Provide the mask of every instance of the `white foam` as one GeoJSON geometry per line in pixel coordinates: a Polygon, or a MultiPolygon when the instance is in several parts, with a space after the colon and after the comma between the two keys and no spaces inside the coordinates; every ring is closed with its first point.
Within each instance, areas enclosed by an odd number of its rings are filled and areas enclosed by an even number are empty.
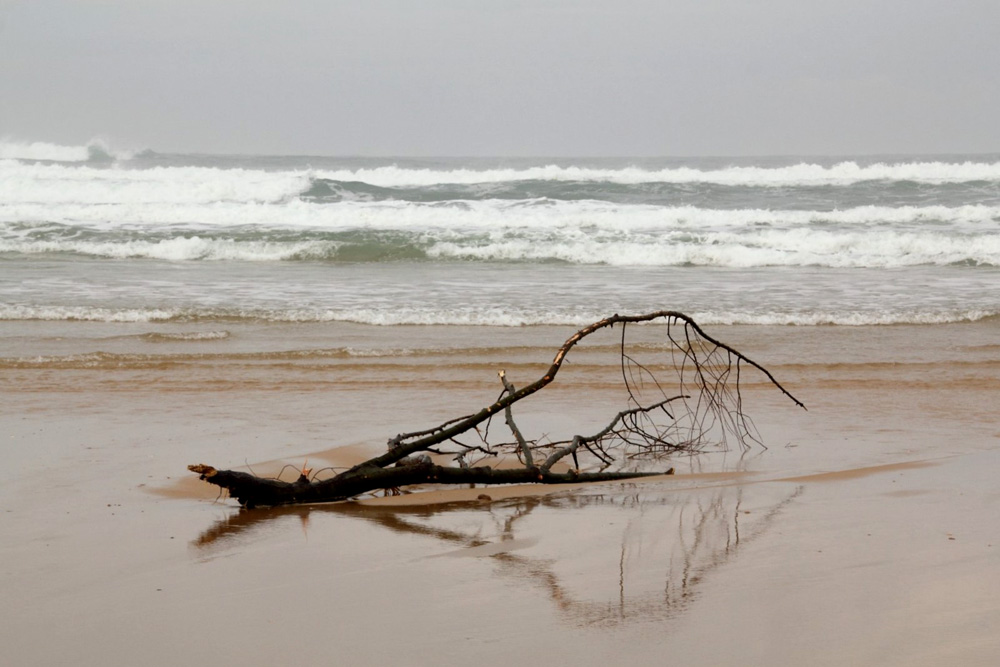
{"type": "Polygon", "coordinates": [[[615,266],[702,266],[742,268],[772,266],[820,266],[840,268],[875,267],[879,268],[966,263],[1000,266],[1000,236],[953,236],[932,232],[863,231],[834,232],[823,230],[793,229],[755,231],[746,233],[706,232],[689,241],[676,234],[630,234],[602,239],[578,231],[547,238],[500,238],[479,242],[439,241],[428,248],[427,253],[431,258],[472,259],[483,261],[528,261],[557,260],[575,264],[605,264],[615,266]]]}
{"type": "MultiPolygon", "coordinates": [[[[457,305],[398,305],[392,308],[361,306],[338,308],[241,308],[204,306],[182,310],[157,308],[111,308],[96,306],[17,306],[0,304],[0,320],[87,321],[121,323],[148,323],[152,322],[234,320],[303,323],[346,322],[382,326],[414,325],[483,326],[515,327],[537,325],[561,325],[584,326],[607,315],[600,306],[588,307],[573,306],[562,308],[526,307],[520,303],[489,304],[478,301],[457,305]]],[[[910,303],[906,304],[848,305],[797,310],[786,306],[759,304],[749,308],[742,303],[706,309],[684,308],[702,325],[820,326],[824,325],[859,326],[909,324],[938,324],[972,322],[1000,316],[1000,308],[947,306],[910,303]]],[[[227,330],[214,330],[173,334],[154,334],[159,339],[198,341],[223,340],[229,337],[227,330]]],[[[346,354],[367,354],[346,348],[346,354]]]]}
{"type": "MultiPolygon", "coordinates": [[[[560,261],[575,264],[625,266],[709,266],[713,267],[818,266],[841,268],[888,268],[922,265],[970,264],[1000,266],[1000,235],[989,233],[975,234],[936,229],[868,229],[853,226],[840,229],[802,227],[729,229],[688,231],[683,229],[599,229],[589,228],[462,230],[453,229],[425,230],[395,237],[391,244],[405,243],[408,255],[417,247],[431,259],[512,262],[560,261]]],[[[119,259],[144,258],[173,261],[226,260],[270,262],[294,260],[336,260],[348,242],[318,238],[306,233],[295,235],[284,241],[244,239],[181,232],[170,238],[146,240],[128,235],[107,234],[88,239],[69,232],[65,237],[38,238],[21,230],[0,231],[0,252],[32,255],[62,253],[119,259]]],[[[382,244],[376,237],[360,237],[355,242],[382,244]]],[[[389,256],[400,246],[383,245],[389,256]]]]}
{"type": "Polygon", "coordinates": [[[867,181],[908,181],[934,184],[1000,180],[1000,162],[990,163],[971,162],[953,163],[934,161],[926,162],[877,163],[863,166],[853,161],[845,161],[831,166],[803,163],[782,167],[749,167],[735,166],[708,170],[686,167],[655,169],[629,167],[613,169],[550,165],[517,169],[451,170],[412,169],[393,166],[353,170],[326,170],[317,172],[317,177],[342,181],[359,181],[383,187],[405,187],[447,184],[483,184],[532,180],[574,182],[605,182],[621,184],[658,183],[710,183],[735,186],[847,185],[867,181]]]}
{"type": "Polygon", "coordinates": [[[0,240],[0,252],[29,254],[66,253],[117,259],[144,258],[174,261],[214,260],[263,261],[278,261],[296,259],[322,259],[330,257],[336,250],[337,244],[323,241],[308,241],[288,243],[278,243],[258,241],[236,241],[229,239],[214,239],[195,236],[182,236],[176,238],[154,241],[130,240],[116,241],[46,240],[0,240]]]}
{"type": "MultiPolygon", "coordinates": [[[[392,167],[314,173],[307,170],[279,171],[201,167],[160,167],[136,169],[118,165],[99,167],[78,164],[28,163],[2,157],[17,155],[47,155],[77,162],[87,159],[88,147],[6,143],[0,155],[0,202],[4,203],[3,219],[85,220],[106,216],[107,220],[220,223],[233,219],[233,213],[250,215],[247,222],[259,223],[263,217],[276,216],[278,224],[315,224],[330,216],[337,218],[384,214],[425,216],[438,209],[449,209],[436,204],[349,201],[308,205],[296,198],[309,189],[313,176],[365,182],[383,186],[426,186],[447,183],[494,183],[532,179],[554,181],[603,181],[617,183],[714,183],[730,185],[778,186],[829,184],[844,185],[866,180],[909,180],[924,183],[950,183],[972,181],[1000,181],[1000,164],[924,162],[860,166],[850,161],[829,167],[807,164],[779,168],[737,167],[715,170],[684,168],[649,170],[635,168],[595,169],[556,166],[493,170],[427,170],[392,167]],[[235,211],[226,204],[247,205],[247,210],[235,211]]],[[[555,212],[572,211],[572,205],[596,209],[598,202],[557,202],[555,212]]],[[[519,205],[529,211],[545,199],[506,204],[509,209],[519,205]]],[[[473,212],[480,211],[479,202],[468,202],[473,212]]],[[[913,208],[902,208],[899,215],[912,215],[913,208]]],[[[762,210],[753,212],[758,217],[767,218],[762,210]]],[[[862,207],[853,211],[866,215],[862,207]]],[[[605,211],[616,207],[603,204],[605,211]]]]}
{"type": "Polygon", "coordinates": [[[129,160],[133,155],[132,151],[112,151],[106,142],[101,139],[93,139],[85,145],[79,146],[69,146],[44,142],[20,142],[8,138],[0,140],[0,160],[20,160],[62,162],[86,162],[94,159],[115,160],[129,160]]]}
{"type": "Polygon", "coordinates": [[[89,151],[87,146],[67,146],[42,142],[18,142],[3,138],[0,142],[0,159],[46,160],[64,162],[81,162],[89,159],[89,151]]]}
{"type": "Polygon", "coordinates": [[[980,309],[937,311],[924,311],[913,309],[896,311],[885,310],[877,311],[819,311],[804,313],[787,313],[783,312],[761,313],[715,311],[695,312],[692,316],[699,324],[711,325],[823,326],[827,325],[850,326],[871,326],[913,324],[942,324],[972,322],[1000,315],[1000,311],[980,309]]]}
{"type": "MultiPolygon", "coordinates": [[[[403,307],[390,309],[306,310],[283,312],[271,311],[266,317],[271,320],[301,322],[349,322],[382,326],[415,325],[480,326],[515,327],[541,325],[584,326],[605,317],[608,313],[580,311],[566,312],[542,312],[500,307],[476,307],[435,310],[403,307]]],[[[1000,311],[980,309],[954,310],[923,310],[909,309],[897,311],[858,311],[852,310],[802,312],[692,311],[692,317],[702,325],[743,325],[811,326],[826,325],[859,326],[904,324],[934,324],[970,322],[1000,315],[1000,311]]]]}
{"type": "MultiPolygon", "coordinates": [[[[181,319],[210,320],[216,318],[231,320],[313,323],[320,322],[347,322],[383,326],[414,325],[483,326],[513,327],[539,325],[583,326],[604,317],[606,313],[583,311],[542,312],[501,306],[428,309],[402,307],[390,309],[368,308],[343,309],[255,310],[240,312],[229,310],[178,311],[73,307],[16,307],[0,305],[0,320],[52,320],[118,322],[158,322],[181,319]]],[[[939,324],[969,322],[1000,316],[1000,310],[976,309],[922,309],[910,308],[897,310],[821,310],[805,312],[750,311],[741,309],[725,310],[690,310],[692,317],[702,325],[838,326],[859,326],[913,324],[939,324]]],[[[226,338],[225,332],[209,332],[205,334],[179,336],[184,340],[216,340],[226,338]]],[[[366,353],[346,349],[347,353],[362,356],[366,353]]]]}
{"type": "Polygon", "coordinates": [[[0,304],[0,320],[92,321],[99,322],[140,323],[145,322],[168,321],[177,318],[182,314],[178,311],[159,309],[137,309],[133,308],[117,309],[98,307],[76,306],[37,306],[0,304]]]}
{"type": "Polygon", "coordinates": [[[177,341],[192,342],[197,342],[221,340],[227,339],[231,336],[230,332],[225,330],[216,330],[214,331],[203,331],[172,333],[161,333],[143,334],[142,337],[149,341],[158,342],[173,342],[177,341]]]}
{"type": "MultiPolygon", "coordinates": [[[[89,205],[136,205],[158,207],[181,204],[213,204],[217,202],[279,203],[306,190],[311,182],[307,172],[268,172],[260,170],[207,168],[203,167],[157,167],[148,169],[108,168],[42,163],[22,163],[12,160],[0,161],[0,200],[9,205],[33,203],[47,209],[67,204],[82,207],[89,205]]],[[[211,217],[211,208],[207,206],[207,214],[211,217]]]]}
{"type": "Polygon", "coordinates": [[[167,184],[134,180],[122,187],[85,181],[77,193],[74,185],[60,182],[44,183],[5,178],[0,167],[0,222],[43,221],[62,224],[85,224],[103,229],[139,225],[184,225],[195,228],[214,228],[253,225],[270,228],[425,230],[436,229],[569,228],[630,229],[695,229],[732,227],[797,226],[830,223],[840,225],[892,224],[909,225],[931,222],[970,226],[992,223],[1000,218],[1000,207],[974,204],[959,206],[864,206],[837,210],[709,209],[696,207],[619,204],[598,201],[504,200],[469,201],[447,205],[399,201],[315,203],[297,199],[292,195],[306,185],[307,177],[302,175],[280,182],[255,173],[261,180],[206,181],[192,174],[189,181],[167,184]]]}

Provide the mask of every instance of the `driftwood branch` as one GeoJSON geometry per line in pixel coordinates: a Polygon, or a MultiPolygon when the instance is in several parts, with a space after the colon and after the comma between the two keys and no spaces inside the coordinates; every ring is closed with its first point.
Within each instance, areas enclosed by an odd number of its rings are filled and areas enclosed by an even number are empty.
{"type": "MultiPolygon", "coordinates": [[[[514,420],[511,406],[508,404],[505,408],[505,420],[517,442],[519,451],[526,467],[529,469],[533,467],[533,459],[531,449],[516,424],[514,420]]],[[[498,374],[508,395],[516,393],[516,389],[509,381],[506,377],[505,371],[501,370],[498,374]]]]}
{"type": "Polygon", "coordinates": [[[569,445],[552,453],[541,466],[541,470],[548,470],[557,462],[568,455],[575,454],[580,445],[588,448],[590,452],[606,463],[611,462],[598,451],[589,446],[593,443],[599,443],[610,434],[616,433],[615,429],[622,421],[642,413],[647,413],[651,411],[664,408],[666,404],[672,401],[687,398],[686,396],[678,396],[669,398],[647,407],[636,408],[619,412],[614,418],[611,423],[599,432],[591,436],[574,436],[569,445]]]}
{"type": "Polygon", "coordinates": [[[805,407],[760,364],[705,333],[688,315],[668,310],[633,316],[612,315],[579,330],[562,344],[542,378],[517,389],[502,370],[498,373],[504,388],[498,399],[478,411],[427,429],[400,434],[388,440],[386,452],[322,482],[310,479],[305,469],[295,482],[286,482],[200,464],[188,467],[203,479],[224,489],[245,507],[337,501],[378,490],[425,484],[494,484],[587,482],[628,479],[673,472],[641,472],[634,470],[607,471],[608,466],[642,457],[658,459],[678,451],[697,452],[715,437],[724,445],[728,436],[747,448],[749,441],[759,442],[752,424],[743,412],[740,388],[742,364],[756,369],[798,406],[805,407]],[[622,325],[621,350],[622,379],[629,408],[619,411],[604,428],[590,436],[576,435],[567,441],[543,443],[526,438],[515,422],[511,407],[554,381],[569,351],[583,339],[597,331],[622,325]],[[642,364],[627,351],[626,332],[627,325],[655,322],[665,323],[667,346],[679,392],[671,396],[665,387],[648,365],[642,364]],[[517,454],[524,467],[514,469],[499,469],[486,466],[469,467],[462,457],[473,450],[492,455],[505,452],[517,454]],[[515,442],[491,444],[488,422],[502,411],[515,442]],[[597,472],[579,472],[578,454],[589,454],[601,469],[597,472]],[[436,465],[428,454],[456,454],[457,466],[436,465]],[[552,472],[553,465],[571,455],[576,466],[567,472],[552,472]],[[456,438],[474,430],[482,445],[461,444],[456,438]],[[645,389],[657,393],[657,400],[643,404],[640,399],[645,389]],[[535,461],[535,454],[542,449],[549,450],[540,466],[535,461]],[[667,405],[678,402],[683,410],[675,416],[667,405]]]}
{"type": "Polygon", "coordinates": [[[198,474],[203,480],[229,490],[229,495],[248,508],[301,503],[327,502],[348,499],[375,489],[386,489],[421,484],[482,484],[486,485],[538,483],[547,484],[559,484],[623,480],[667,474],[672,474],[673,469],[662,472],[612,472],[580,473],[573,471],[558,473],[536,469],[498,469],[485,466],[467,468],[445,467],[423,460],[411,465],[385,468],[364,466],[352,475],[344,475],[314,483],[304,476],[292,483],[263,478],[239,471],[221,470],[202,464],[188,466],[189,470],[198,474]]]}

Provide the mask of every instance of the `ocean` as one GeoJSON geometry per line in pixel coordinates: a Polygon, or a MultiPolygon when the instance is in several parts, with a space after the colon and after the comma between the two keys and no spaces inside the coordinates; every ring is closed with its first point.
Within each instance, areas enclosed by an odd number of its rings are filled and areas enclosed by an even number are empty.
{"type": "Polygon", "coordinates": [[[507,327],[550,324],[579,326],[615,312],[636,313],[666,308],[684,311],[705,325],[875,325],[970,322],[1000,316],[1000,155],[647,159],[360,158],[179,155],[152,152],[117,153],[99,144],[76,146],[0,143],[0,321],[183,322],[347,322],[372,325],[432,324],[507,327]]]}
{"type": "MultiPolygon", "coordinates": [[[[181,155],[0,142],[0,529],[2,543],[0,662],[59,664],[178,664],[196,655],[179,637],[225,637],[224,650],[246,664],[280,664],[289,655],[321,665],[334,653],[356,664],[616,663],[661,664],[666,653],[686,664],[729,664],[738,656],[774,664],[991,664],[999,634],[997,491],[1000,394],[1000,155],[656,159],[426,159],[181,155]],[[324,505],[244,511],[186,469],[196,463],[290,479],[307,466],[321,479],[382,452],[393,435],[432,428],[493,403],[503,390],[497,371],[519,388],[542,377],[563,340],[599,317],[666,309],[687,312],[708,332],[764,366],[809,409],[802,411],[746,364],[725,379],[741,384],[734,400],[760,431],[749,449],[708,444],[699,454],[613,464],[676,472],[632,483],[444,489],[324,505]]],[[[513,406],[523,436],[545,445],[600,431],[630,405],[624,374],[640,397],[669,390],[674,350],[660,325],[628,327],[630,366],[622,366],[621,327],[588,337],[568,354],[555,382],[513,406]]],[[[496,418],[462,444],[512,440],[507,424],[496,418]]],[[[604,464],[581,454],[580,469],[597,470],[604,464]]]]}

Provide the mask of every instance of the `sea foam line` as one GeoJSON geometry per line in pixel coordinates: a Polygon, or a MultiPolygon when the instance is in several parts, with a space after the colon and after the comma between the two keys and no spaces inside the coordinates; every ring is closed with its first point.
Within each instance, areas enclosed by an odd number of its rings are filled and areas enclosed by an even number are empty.
{"type": "MultiPolygon", "coordinates": [[[[0,200],[0,223],[29,223],[18,228],[27,229],[32,221],[70,225],[88,225],[97,229],[180,224],[192,230],[257,225],[271,229],[306,228],[333,230],[360,229],[406,230],[439,229],[555,228],[592,226],[603,229],[711,229],[754,226],[788,227],[827,223],[840,225],[945,223],[952,225],[993,225],[1000,220],[1000,206],[974,204],[958,206],[863,206],[836,210],[710,209],[692,206],[662,206],[643,204],[616,204],[602,201],[496,200],[454,202],[450,205],[398,201],[318,203],[283,199],[283,187],[273,193],[256,190],[250,196],[279,201],[243,201],[191,202],[201,194],[190,192],[174,201],[159,201],[151,198],[115,203],[48,202],[30,199],[23,192],[0,200]]],[[[11,227],[0,229],[0,237],[9,235],[11,227]]]]}
{"type": "MultiPolygon", "coordinates": [[[[56,164],[23,162],[0,155],[0,180],[16,179],[23,183],[69,182],[88,183],[95,194],[106,190],[101,184],[124,188],[133,183],[158,184],[165,191],[183,185],[216,188],[215,180],[234,188],[234,183],[247,182],[263,185],[272,180],[279,184],[298,183],[294,194],[306,193],[315,179],[345,182],[360,182],[379,187],[424,187],[440,185],[492,184],[525,181],[587,182],[631,185],[648,183],[689,184],[699,183],[754,187],[789,186],[844,186],[868,181],[940,184],[1000,181],[1000,162],[950,162],[932,161],[862,164],[846,161],[827,166],[805,162],[781,167],[733,166],[716,169],[702,169],[686,166],[655,169],[637,167],[605,168],[548,165],[522,168],[474,169],[465,168],[447,169],[408,168],[394,165],[371,168],[268,171],[253,169],[183,166],[138,168],[115,165],[104,168],[70,162],[56,164]]],[[[65,148],[66,157],[81,156],[74,147],[52,147],[53,155],[65,148]]],[[[21,152],[36,150],[40,156],[49,148],[21,148],[21,152]]],[[[51,195],[56,196],[59,190],[53,189],[51,195]]],[[[9,148],[9,155],[19,152],[9,148]]]]}
{"type": "Polygon", "coordinates": [[[0,160],[0,201],[12,204],[20,202],[47,205],[70,204],[78,205],[125,204],[149,205],[230,202],[254,203],[258,202],[277,203],[297,196],[309,188],[311,182],[309,172],[272,172],[248,169],[222,169],[202,167],[156,167],[147,169],[107,168],[40,163],[25,164],[12,160],[0,160]]]}
{"type": "Polygon", "coordinates": [[[517,169],[464,169],[444,170],[416,169],[393,166],[353,170],[316,171],[316,177],[339,181],[359,181],[383,187],[494,183],[517,181],[575,181],[626,184],[657,183],[708,183],[736,186],[848,185],[866,181],[906,181],[937,184],[1000,180],[1000,162],[989,163],[966,161],[959,164],[939,161],[862,164],[852,161],[845,161],[829,166],[807,163],[778,167],[737,166],[705,170],[692,167],[676,167],[651,170],[637,167],[627,167],[614,169],[550,165],[517,169]]]}
{"type": "MultiPolygon", "coordinates": [[[[0,321],[13,320],[75,321],[152,323],[156,322],[233,321],[283,323],[330,323],[339,322],[386,326],[421,325],[513,327],[543,325],[583,326],[601,318],[605,313],[579,311],[568,312],[543,312],[500,307],[441,309],[394,308],[390,309],[361,308],[340,310],[322,309],[305,309],[283,310],[264,309],[239,311],[231,309],[170,310],[156,309],[115,309],[98,307],[10,306],[0,304],[0,321]]],[[[690,315],[703,325],[731,325],[816,326],[825,325],[858,326],[908,324],[939,324],[971,322],[1000,317],[999,309],[907,309],[863,311],[847,309],[794,312],[731,310],[693,310],[690,315]]]]}
{"type": "Polygon", "coordinates": [[[134,153],[130,151],[112,151],[106,142],[100,139],[93,139],[85,145],[73,145],[69,146],[44,142],[28,142],[18,141],[8,138],[2,138],[0,142],[0,160],[18,160],[64,162],[85,162],[89,161],[100,162],[114,160],[127,160],[132,158],[134,153]]]}
{"type": "Polygon", "coordinates": [[[426,218],[407,206],[401,215],[376,216],[370,209],[362,216],[344,218],[343,224],[293,230],[243,225],[223,228],[158,225],[89,226],[0,222],[0,252],[27,255],[65,253],[121,259],[276,261],[296,260],[381,261],[404,258],[463,259],[506,262],[556,260],[569,263],[650,266],[796,266],[885,267],[961,263],[1000,266],[1000,229],[990,216],[997,212],[989,207],[961,207],[962,211],[935,207],[899,213],[894,209],[839,212],[707,211],[696,209],[580,212],[562,218],[549,212],[535,215],[515,207],[509,216],[497,209],[484,215],[481,207],[443,212],[425,209],[426,218]],[[862,224],[889,217],[891,224],[862,224]],[[949,217],[964,221],[945,224],[939,219],[949,217]]]}
{"type": "Polygon", "coordinates": [[[1000,232],[964,233],[932,227],[899,229],[851,227],[832,229],[827,227],[707,229],[599,229],[566,227],[552,229],[426,230],[385,234],[377,230],[347,232],[339,235],[300,233],[285,237],[261,238],[258,230],[245,230],[239,234],[227,232],[222,236],[180,230],[164,238],[136,238],[134,234],[113,232],[83,235],[78,228],[34,234],[15,229],[0,235],[0,253],[28,255],[68,254],[117,259],[140,258],[174,261],[248,261],[265,262],[307,260],[332,261],[392,261],[400,259],[472,260],[491,262],[533,262],[556,261],[582,265],[603,264],[617,266],[710,266],[719,267],[818,266],[849,268],[966,264],[1000,267],[1000,232]]]}

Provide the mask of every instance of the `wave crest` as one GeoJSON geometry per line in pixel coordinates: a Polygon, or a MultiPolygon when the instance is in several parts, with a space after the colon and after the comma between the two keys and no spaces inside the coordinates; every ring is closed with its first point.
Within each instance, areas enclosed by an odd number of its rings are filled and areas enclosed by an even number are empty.
{"type": "Polygon", "coordinates": [[[6,159],[32,161],[81,163],[82,162],[103,163],[130,159],[135,154],[130,151],[113,151],[104,139],[93,139],[86,144],[75,146],[69,146],[44,142],[21,142],[8,139],[0,139],[0,159],[6,159]]]}
{"type": "Polygon", "coordinates": [[[243,227],[217,231],[181,229],[139,233],[134,229],[101,230],[73,225],[0,225],[0,252],[21,255],[69,254],[110,259],[146,258],[170,261],[319,262],[470,261],[498,263],[555,262],[579,265],[641,266],[780,267],[890,268],[925,265],[1000,266],[1000,235],[974,229],[955,229],[939,225],[873,228],[863,225],[791,225],[752,224],[710,227],[670,223],[658,226],[560,226],[542,227],[494,225],[467,228],[459,227],[399,229],[286,230],[243,227]]]}
{"type": "Polygon", "coordinates": [[[691,167],[674,167],[659,169],[628,167],[614,169],[551,165],[522,168],[433,170],[390,166],[353,170],[318,171],[316,176],[331,181],[358,181],[381,187],[417,187],[450,184],[482,184],[518,181],[570,181],[626,184],[661,183],[686,184],[709,183],[737,186],[773,186],[848,185],[866,181],[905,181],[937,184],[1000,180],[1000,163],[971,162],[953,163],[939,161],[860,164],[854,161],[845,161],[829,166],[805,162],[782,167],[733,166],[716,169],[702,169],[691,167]]]}

